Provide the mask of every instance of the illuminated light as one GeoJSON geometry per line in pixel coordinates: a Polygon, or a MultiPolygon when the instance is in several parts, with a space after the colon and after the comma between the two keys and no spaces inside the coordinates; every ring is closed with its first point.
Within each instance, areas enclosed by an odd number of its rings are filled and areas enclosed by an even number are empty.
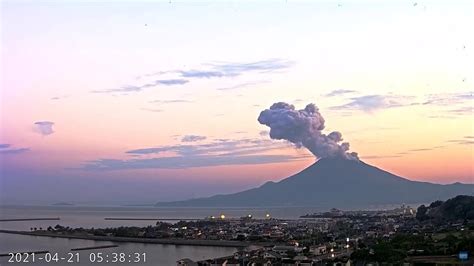
{"type": "Polygon", "coordinates": [[[220,217],[221,219],[225,219],[226,218],[224,214],[221,214],[220,217]]]}
{"type": "Polygon", "coordinates": [[[348,249],[350,247],[347,243],[346,248],[348,249]]]}
{"type": "Polygon", "coordinates": [[[270,214],[268,212],[265,216],[266,218],[270,218],[270,214]]]}
{"type": "Polygon", "coordinates": [[[330,252],[334,252],[334,249],[332,248],[331,247],[330,252]]]}
{"type": "Polygon", "coordinates": [[[349,242],[351,240],[348,238],[346,238],[346,242],[349,242]]]}
{"type": "Polygon", "coordinates": [[[252,218],[252,215],[250,214],[248,214],[248,218],[252,218]]]}
{"type": "Polygon", "coordinates": [[[209,218],[214,219],[215,219],[215,216],[212,216],[209,218]]]}
{"type": "Polygon", "coordinates": [[[335,254],[331,254],[331,257],[334,258],[335,256],[335,254]]]}

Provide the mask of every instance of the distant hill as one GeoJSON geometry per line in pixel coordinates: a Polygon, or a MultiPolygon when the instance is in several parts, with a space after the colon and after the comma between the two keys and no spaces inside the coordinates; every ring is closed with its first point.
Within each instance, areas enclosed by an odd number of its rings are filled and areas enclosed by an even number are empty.
{"type": "Polygon", "coordinates": [[[418,208],[416,217],[420,220],[429,220],[433,219],[438,220],[474,220],[474,196],[460,195],[455,197],[444,202],[442,201],[436,201],[432,203],[427,207],[423,205],[418,208]]]}
{"type": "Polygon", "coordinates": [[[257,188],[251,189],[236,193],[182,201],[157,203],[156,206],[223,207],[237,207],[306,206],[326,208],[334,207],[341,208],[363,208],[377,205],[426,203],[438,200],[444,200],[459,195],[474,195],[474,184],[466,184],[456,183],[448,185],[443,185],[424,182],[411,181],[357,160],[337,159],[321,159],[302,171],[278,182],[268,182],[257,188]]]}

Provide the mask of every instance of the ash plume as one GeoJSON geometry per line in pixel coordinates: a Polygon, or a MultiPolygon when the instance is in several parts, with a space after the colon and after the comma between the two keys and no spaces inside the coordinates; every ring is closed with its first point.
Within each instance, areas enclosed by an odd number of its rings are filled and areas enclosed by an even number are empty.
{"type": "Polygon", "coordinates": [[[273,104],[270,108],[262,111],[258,118],[259,123],[268,126],[270,130],[269,134],[272,139],[286,140],[294,144],[297,148],[305,147],[318,158],[341,158],[353,160],[358,160],[357,153],[353,152],[349,152],[349,142],[342,142],[342,134],[337,131],[332,132],[327,135],[321,132],[325,127],[325,121],[318,109],[314,104],[308,104],[303,110],[296,110],[293,105],[283,102],[278,102],[273,104]]]}

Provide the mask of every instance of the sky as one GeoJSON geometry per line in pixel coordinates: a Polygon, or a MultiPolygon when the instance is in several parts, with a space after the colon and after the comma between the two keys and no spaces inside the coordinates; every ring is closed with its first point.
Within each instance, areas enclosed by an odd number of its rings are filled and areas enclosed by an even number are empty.
{"type": "Polygon", "coordinates": [[[135,204],[184,199],[234,192],[260,185],[270,180],[276,181],[298,172],[318,160],[309,151],[282,140],[270,139],[267,127],[256,121],[260,113],[278,101],[293,104],[298,111],[313,102],[325,120],[324,132],[339,131],[361,160],[409,179],[446,184],[455,182],[474,183],[473,58],[474,39],[471,26],[474,22],[472,1],[287,1],[230,1],[226,2],[158,1],[1,1],[0,139],[0,204],[49,204],[59,202],[83,204],[135,204]]]}

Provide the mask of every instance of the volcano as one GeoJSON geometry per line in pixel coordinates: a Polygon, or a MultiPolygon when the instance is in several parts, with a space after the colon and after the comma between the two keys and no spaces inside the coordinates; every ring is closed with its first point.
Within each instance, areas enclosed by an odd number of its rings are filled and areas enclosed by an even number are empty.
{"type": "Polygon", "coordinates": [[[277,182],[268,182],[259,187],[232,194],[222,195],[216,195],[211,197],[172,202],[160,202],[156,206],[191,207],[315,207],[328,208],[333,207],[349,209],[398,204],[409,204],[426,203],[438,200],[444,200],[459,195],[474,195],[474,184],[467,184],[457,183],[445,185],[424,182],[412,181],[393,174],[358,160],[338,159],[333,159],[324,158],[296,174],[277,182]]]}

